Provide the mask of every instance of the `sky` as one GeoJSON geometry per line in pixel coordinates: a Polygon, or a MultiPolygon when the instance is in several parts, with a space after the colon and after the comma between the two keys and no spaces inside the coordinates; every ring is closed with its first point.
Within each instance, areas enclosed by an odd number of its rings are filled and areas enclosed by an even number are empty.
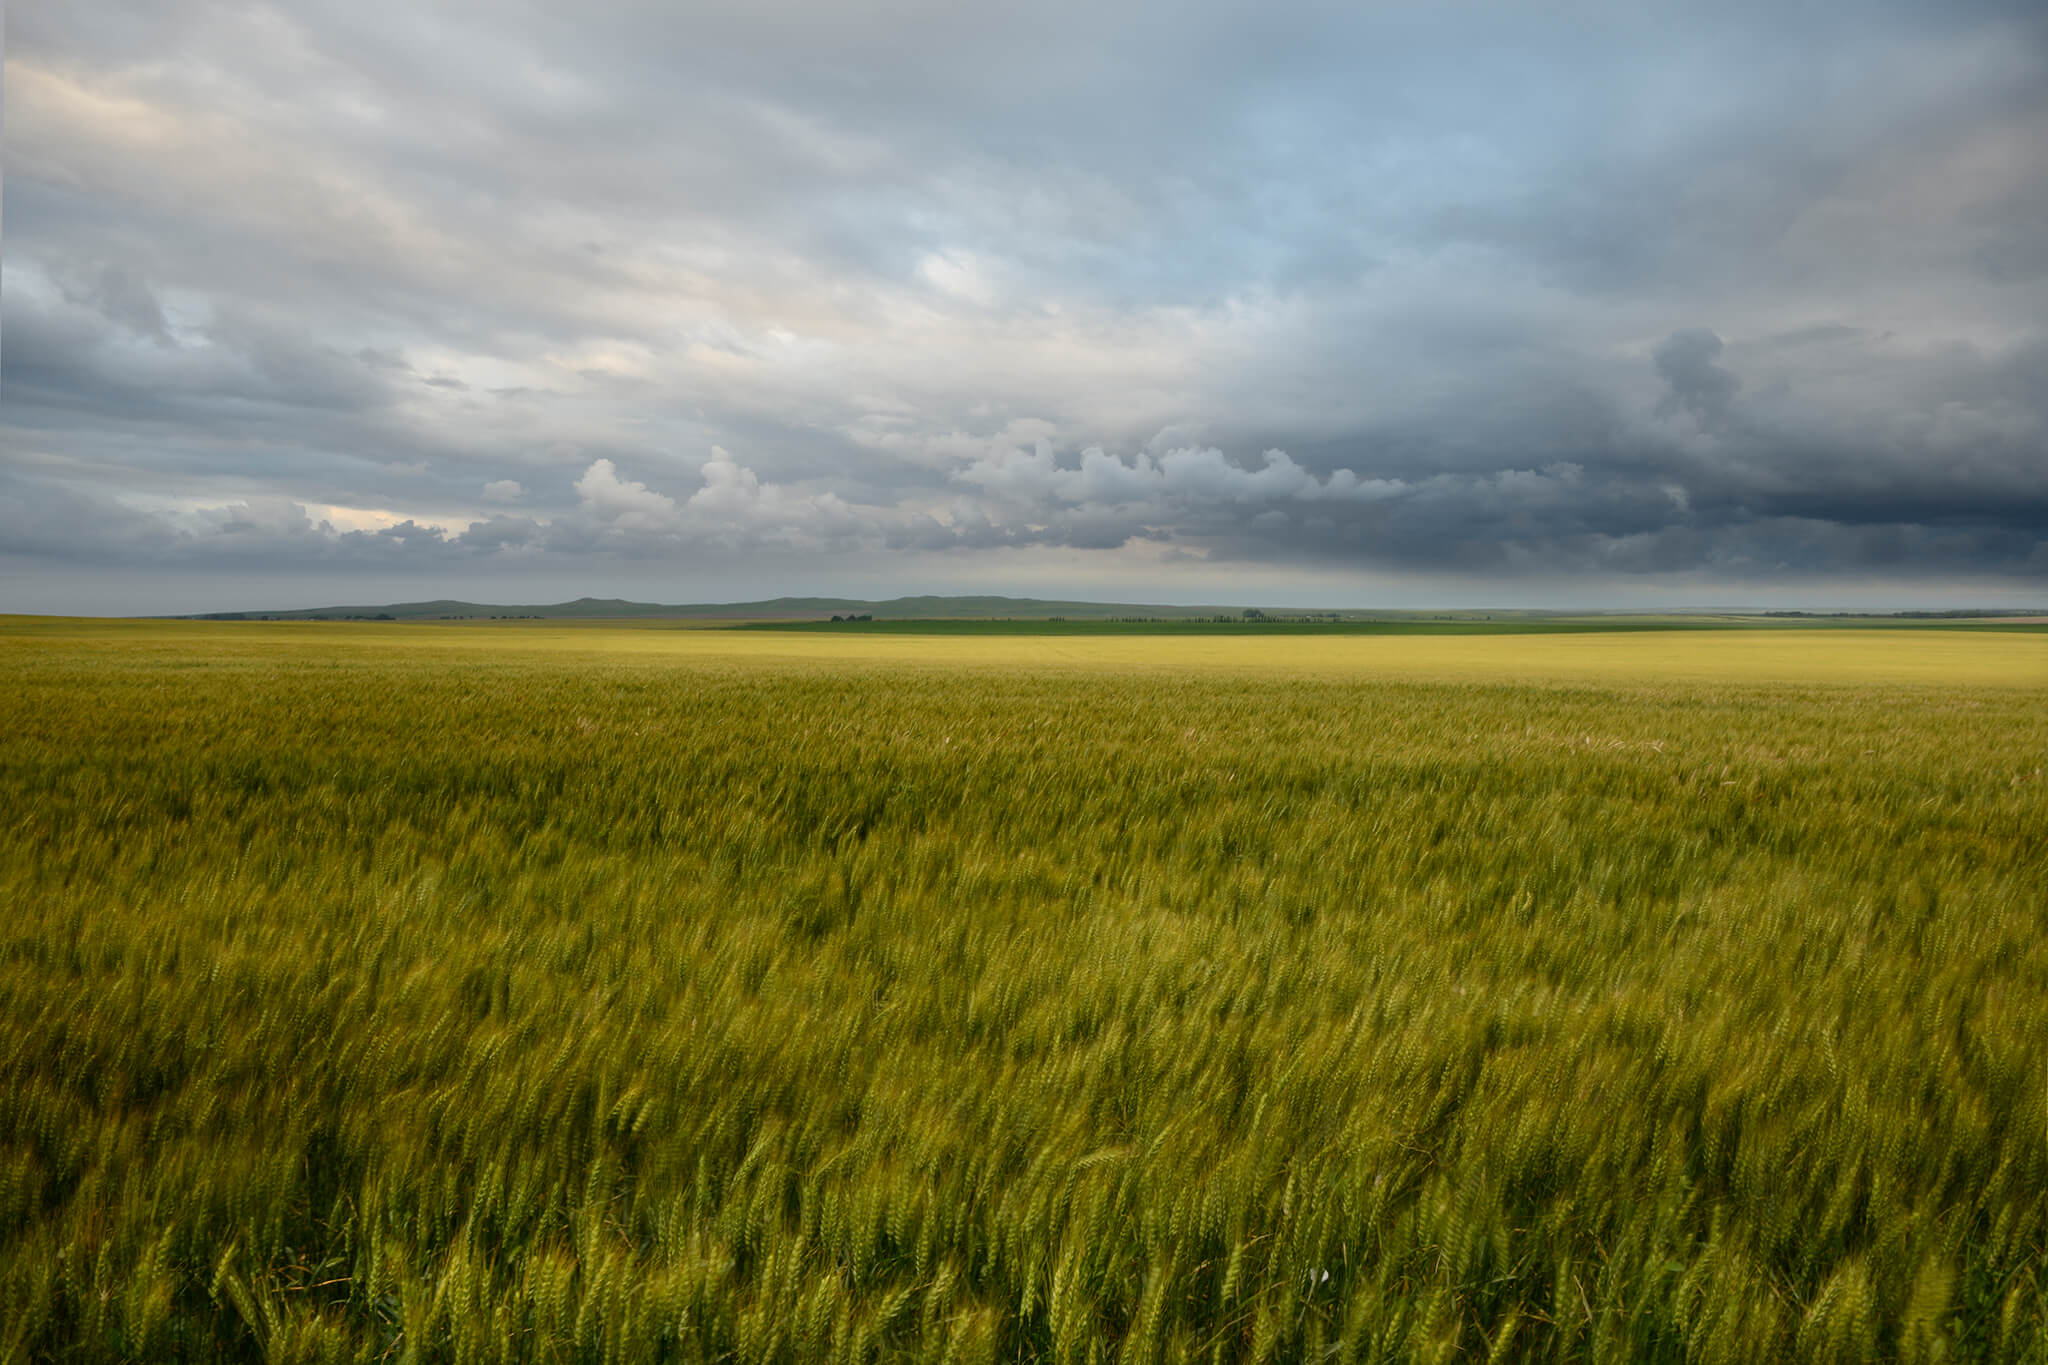
{"type": "Polygon", "coordinates": [[[2034,606],[2048,604],[2048,10],[2034,3],[1366,4],[713,0],[490,0],[12,0],[6,26],[4,240],[0,240],[0,612],[158,613],[460,597],[513,604],[594,595],[674,602],[951,592],[1296,606],[2034,606]]]}

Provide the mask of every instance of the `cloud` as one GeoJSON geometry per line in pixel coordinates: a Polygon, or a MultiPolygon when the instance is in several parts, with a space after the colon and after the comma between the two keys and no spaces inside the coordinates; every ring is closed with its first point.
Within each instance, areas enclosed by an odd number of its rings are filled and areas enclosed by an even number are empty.
{"type": "Polygon", "coordinates": [[[1670,389],[1657,408],[1657,416],[1670,416],[1682,411],[1694,417],[1703,429],[1717,429],[1726,422],[1729,406],[1742,383],[1735,375],[1714,362],[1724,348],[1721,338],[1709,329],[1695,328],[1674,332],[1651,351],[1658,374],[1670,389]]]}
{"type": "Polygon", "coordinates": [[[1397,481],[1361,478],[1350,469],[1337,469],[1325,478],[1316,477],[1279,449],[1265,451],[1257,468],[1237,466],[1215,447],[1170,449],[1156,459],[1146,451],[1135,452],[1128,462],[1095,446],[1082,451],[1076,468],[1060,468],[1048,443],[1040,441],[1028,453],[1013,446],[978,458],[954,477],[1009,501],[1027,504],[1049,501],[1117,507],[1143,504],[1163,511],[1172,505],[1243,506],[1281,501],[1351,500],[1364,502],[1396,495],[1404,486],[1397,481]]]}
{"type": "Polygon", "coordinates": [[[11,16],[1,475],[39,514],[0,514],[0,542],[22,559],[127,572],[139,595],[202,565],[295,566],[335,591],[387,566],[534,565],[573,597],[589,573],[664,575],[717,563],[737,581],[994,583],[1028,555],[1152,581],[1169,561],[1322,575],[1469,574],[1476,584],[1719,574],[1733,581],[2048,584],[2048,494],[2048,21],[2028,5],[1674,6],[1653,25],[1513,8],[1066,4],[971,16],[924,0],[860,16],[796,3],[692,5],[688,16],[617,0],[496,12],[321,0],[107,0],[86,17],[46,4],[11,16]]]}
{"type": "Polygon", "coordinates": [[[610,531],[666,534],[679,528],[678,506],[673,499],[650,490],[644,484],[620,479],[610,459],[600,459],[593,462],[575,485],[583,507],[593,521],[610,531]]]}
{"type": "Polygon", "coordinates": [[[109,320],[137,334],[164,344],[170,344],[170,332],[160,303],[150,288],[118,264],[105,265],[91,289],[66,297],[95,307],[109,320]]]}

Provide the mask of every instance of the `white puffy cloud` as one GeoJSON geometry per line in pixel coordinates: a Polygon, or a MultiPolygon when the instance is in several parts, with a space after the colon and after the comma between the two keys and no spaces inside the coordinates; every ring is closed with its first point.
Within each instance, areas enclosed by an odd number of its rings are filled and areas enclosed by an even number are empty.
{"type": "Polygon", "coordinates": [[[1267,450],[1255,469],[1236,464],[1216,447],[1178,447],[1157,456],[1139,450],[1127,461],[1094,446],[1082,451],[1077,467],[1060,467],[1048,443],[1040,441],[1028,451],[1012,446],[981,456],[955,474],[955,478],[1013,502],[1054,501],[1070,505],[1130,506],[1241,505],[1332,500],[1370,502],[1397,496],[1408,487],[1403,481],[1363,478],[1345,467],[1319,478],[1281,450],[1267,450]]]}
{"type": "Polygon", "coordinates": [[[556,518],[547,541],[561,549],[595,540],[602,547],[634,554],[660,553],[665,549],[717,549],[739,551],[766,546],[807,554],[877,539],[885,527],[903,519],[894,508],[852,505],[831,491],[813,492],[765,481],[723,447],[714,446],[699,470],[700,486],[681,500],[621,475],[610,458],[594,459],[575,484],[580,501],[575,509],[556,518]]]}
{"type": "Polygon", "coordinates": [[[689,497],[684,509],[697,529],[738,545],[757,539],[796,549],[814,550],[851,543],[863,533],[897,519],[892,510],[878,507],[856,508],[831,491],[809,493],[762,481],[752,470],[738,463],[723,447],[713,446],[711,458],[702,466],[703,487],[689,497]]]}
{"type": "Polygon", "coordinates": [[[620,479],[611,459],[601,458],[592,462],[575,486],[583,508],[592,520],[608,530],[643,533],[671,533],[681,528],[675,499],[649,489],[644,483],[620,479]]]}

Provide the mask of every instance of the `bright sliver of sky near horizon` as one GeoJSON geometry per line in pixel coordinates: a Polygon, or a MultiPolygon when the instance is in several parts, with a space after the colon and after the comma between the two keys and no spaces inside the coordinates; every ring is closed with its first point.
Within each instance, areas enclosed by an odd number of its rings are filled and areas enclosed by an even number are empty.
{"type": "Polygon", "coordinates": [[[2036,604],[2048,601],[2048,19],[2038,4],[1097,5],[531,4],[15,0],[7,16],[4,260],[0,260],[0,610],[160,612],[424,598],[725,600],[793,593],[1009,592],[1133,600],[1358,605],[2036,604]]]}

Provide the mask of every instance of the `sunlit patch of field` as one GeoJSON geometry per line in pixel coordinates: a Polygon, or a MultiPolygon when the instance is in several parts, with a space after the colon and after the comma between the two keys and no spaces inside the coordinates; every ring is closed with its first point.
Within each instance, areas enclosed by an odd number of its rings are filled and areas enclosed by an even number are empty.
{"type": "Polygon", "coordinates": [[[632,624],[101,623],[0,621],[0,1358],[492,1361],[2024,1360],[2048,1351],[2048,874],[2048,636],[1844,630],[1458,637],[953,637],[760,633],[632,624]]]}
{"type": "Polygon", "coordinates": [[[200,651],[215,661],[298,657],[309,649],[342,659],[589,656],[594,660],[685,665],[873,666],[1047,670],[1254,672],[1282,676],[1494,682],[1596,682],[1617,686],[1665,682],[1941,685],[2048,688],[2048,632],[1998,632],[1943,629],[1811,629],[1420,636],[1101,636],[818,634],[740,631],[705,622],[485,622],[444,625],[352,623],[46,622],[17,617],[11,627],[15,646],[38,640],[140,651],[200,651]]]}
{"type": "MultiPolygon", "coordinates": [[[[1558,635],[1220,637],[978,637],[955,639],[910,636],[759,636],[725,632],[690,637],[687,650],[706,658],[1081,669],[1247,671],[1278,675],[1490,682],[1593,681],[1622,686],[1640,682],[1914,683],[2048,687],[2048,635],[1836,630],[1677,632],[1558,635]]],[[[618,647],[634,651],[662,646],[636,640],[618,647]]]]}

